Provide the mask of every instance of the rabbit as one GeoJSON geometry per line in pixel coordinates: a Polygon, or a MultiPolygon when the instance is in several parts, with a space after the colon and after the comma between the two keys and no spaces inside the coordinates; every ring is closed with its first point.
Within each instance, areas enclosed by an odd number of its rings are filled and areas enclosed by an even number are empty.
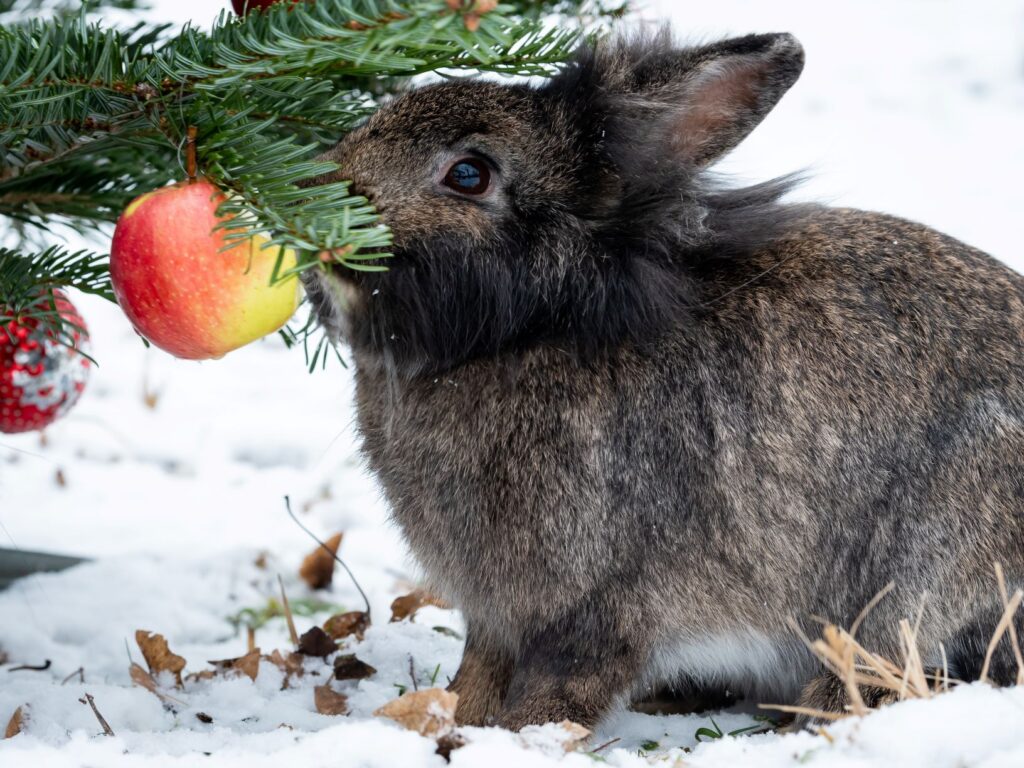
{"type": "MultiPolygon", "coordinates": [[[[897,622],[920,615],[919,643],[926,667],[966,681],[979,678],[987,644],[1004,610],[992,570],[1000,562],[1013,590],[1024,574],[1024,278],[980,251],[916,223],[881,214],[787,201],[793,176],[745,187],[726,184],[709,170],[773,109],[803,70],[804,49],[790,34],[756,34],[687,48],[664,32],[588,42],[555,76],[538,84],[459,79],[412,89],[388,103],[324,154],[339,168],[312,183],[347,180],[376,207],[394,235],[386,271],[314,270],[303,278],[320,323],[351,351],[361,449],[429,582],[464,613],[467,631],[463,660],[452,682],[459,723],[510,728],[566,719],[591,727],[610,711],[659,689],[725,691],[757,701],[839,712],[850,703],[847,688],[815,658],[788,619],[808,634],[820,629],[817,617],[847,628],[885,584],[896,585],[865,618],[856,636],[867,648],[901,660],[897,622]]],[[[1017,672],[1008,635],[997,646],[987,677],[1011,685],[1017,672]]],[[[886,701],[885,690],[865,689],[868,705],[886,701]]]]}

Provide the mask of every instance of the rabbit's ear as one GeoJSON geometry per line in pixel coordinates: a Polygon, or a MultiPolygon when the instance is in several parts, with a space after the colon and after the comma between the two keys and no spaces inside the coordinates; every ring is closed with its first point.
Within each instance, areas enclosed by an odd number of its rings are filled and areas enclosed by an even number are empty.
{"type": "Polygon", "coordinates": [[[611,100],[609,108],[632,124],[631,132],[645,124],[643,132],[650,140],[668,143],[665,149],[685,163],[699,167],[706,166],[736,146],[759,124],[797,79],[803,69],[804,55],[801,44],[790,34],[749,35],[697,48],[673,48],[667,34],[645,41],[613,43],[611,51],[594,51],[592,76],[603,95],[611,100]]]}

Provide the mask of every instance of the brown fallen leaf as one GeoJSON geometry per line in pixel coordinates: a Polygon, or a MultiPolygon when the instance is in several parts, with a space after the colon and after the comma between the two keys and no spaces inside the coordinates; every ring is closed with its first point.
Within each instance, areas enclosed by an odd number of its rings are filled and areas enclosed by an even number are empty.
{"type": "Polygon", "coordinates": [[[153,676],[140,665],[132,661],[130,668],[130,677],[133,682],[149,691],[158,697],[163,703],[168,705],[172,703],[182,704],[182,702],[162,692],[153,676]]]}
{"type": "Polygon", "coordinates": [[[220,673],[216,670],[211,670],[207,669],[187,674],[183,679],[187,682],[199,682],[213,679],[220,673]]]}
{"type": "Polygon", "coordinates": [[[447,609],[452,607],[447,602],[426,590],[418,587],[410,593],[395,599],[391,605],[392,616],[390,622],[396,622],[408,618],[412,619],[419,609],[427,605],[431,605],[447,609]]]}
{"type": "Polygon", "coordinates": [[[339,640],[352,635],[358,640],[362,640],[366,630],[370,624],[369,617],[365,612],[357,611],[351,611],[330,617],[322,627],[334,640],[339,640]]]}
{"type": "Polygon", "coordinates": [[[446,762],[450,762],[452,752],[464,746],[468,743],[465,737],[459,733],[453,732],[437,738],[437,747],[434,753],[441,756],[446,762]]]}
{"type": "Polygon", "coordinates": [[[331,584],[335,565],[334,555],[336,555],[343,538],[343,533],[338,532],[324,542],[329,552],[319,545],[304,558],[299,570],[300,577],[313,589],[323,589],[331,584]]]}
{"type": "Polygon", "coordinates": [[[204,712],[197,712],[196,715],[197,719],[205,724],[209,724],[213,723],[213,717],[204,712]]]}
{"type": "Polygon", "coordinates": [[[374,715],[390,718],[407,729],[415,731],[426,737],[437,738],[449,733],[455,728],[455,712],[458,699],[458,695],[440,688],[433,688],[406,693],[374,711],[374,715]]]}
{"type": "Polygon", "coordinates": [[[177,687],[182,687],[182,678],[181,673],[186,664],[186,660],[170,651],[166,639],[159,634],[140,629],[135,632],[136,641],[149,668],[150,673],[154,675],[166,671],[174,675],[177,687]]]}
{"type": "Polygon", "coordinates": [[[284,673],[285,677],[282,686],[282,690],[289,687],[292,676],[300,677],[304,675],[303,657],[300,653],[290,652],[286,655],[282,654],[280,650],[275,649],[272,654],[263,658],[273,664],[284,673]]]}
{"type": "Polygon", "coordinates": [[[261,657],[259,648],[257,647],[240,657],[230,659],[218,660],[212,660],[207,662],[224,671],[235,671],[245,675],[253,681],[257,678],[259,667],[259,662],[261,657]]]}
{"type": "Polygon", "coordinates": [[[346,715],[349,711],[346,696],[333,690],[329,684],[314,687],[314,701],[317,712],[324,715],[346,715]]]}
{"type": "Polygon", "coordinates": [[[569,720],[564,720],[557,725],[567,734],[567,738],[561,743],[566,753],[575,751],[591,735],[591,731],[585,727],[579,724],[569,720]]]}
{"type": "Polygon", "coordinates": [[[5,731],[4,739],[10,739],[22,732],[24,723],[24,716],[23,707],[19,706],[15,711],[9,721],[5,731]]]}
{"type": "Polygon", "coordinates": [[[353,654],[339,655],[334,662],[334,675],[337,680],[352,680],[365,679],[374,675],[378,671],[373,667],[360,660],[353,654]]]}
{"type": "Polygon", "coordinates": [[[306,656],[325,657],[337,651],[338,647],[334,640],[320,627],[314,626],[300,637],[297,648],[298,653],[306,656]]]}

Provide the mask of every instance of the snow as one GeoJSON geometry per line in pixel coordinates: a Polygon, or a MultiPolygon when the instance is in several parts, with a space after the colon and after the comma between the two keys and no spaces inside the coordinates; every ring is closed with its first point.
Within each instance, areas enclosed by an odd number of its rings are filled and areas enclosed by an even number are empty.
{"type": "MultiPolygon", "coordinates": [[[[72,553],[95,559],[67,572],[30,577],[0,595],[0,647],[11,659],[0,671],[0,726],[23,704],[28,712],[24,733],[0,743],[0,766],[272,766],[443,766],[435,743],[371,713],[410,685],[410,657],[418,686],[444,685],[458,668],[463,627],[457,612],[428,606],[411,621],[388,623],[390,601],[417,583],[416,569],[388,518],[377,487],[361,466],[352,425],[352,373],[335,364],[310,376],[299,353],[270,338],[213,363],[186,363],[142,346],[116,308],[89,297],[74,298],[93,330],[93,353],[100,362],[78,407],[45,434],[0,437],[0,545],[72,553]],[[347,611],[361,608],[360,596],[340,572],[331,591],[311,593],[297,577],[298,564],[313,545],[285,514],[285,494],[306,524],[323,537],[344,530],[341,552],[369,594],[375,621],[362,642],[349,642],[345,650],[378,669],[370,679],[332,684],[349,698],[349,717],[319,715],[313,704],[313,688],[329,681],[330,666],[316,658],[282,691],[282,672],[263,661],[256,678],[218,678],[164,690],[182,702],[168,710],[154,694],[129,683],[129,656],[142,663],[133,635],[140,628],[162,633],[193,672],[246,651],[246,638],[227,619],[245,608],[258,610],[277,598],[279,573],[293,604],[314,596],[347,611]],[[104,736],[90,708],[78,700],[90,693],[116,735],[104,736]],[[36,664],[52,659],[47,671],[8,671],[13,664],[36,664]],[[86,682],[65,679],[81,666],[86,682]]],[[[799,196],[889,211],[930,223],[1024,269],[1017,179],[1024,164],[1024,2],[937,3],[932,0],[862,0],[858,3],[734,0],[685,5],[667,0],[647,4],[647,19],[672,18],[674,29],[687,38],[779,29],[794,31],[808,49],[806,73],[780,107],[723,166],[730,173],[753,180],[807,166],[814,174],[799,196]]],[[[697,744],[696,729],[712,726],[709,716],[655,716],[619,710],[608,716],[582,750],[607,745],[595,756],[563,752],[564,733],[552,724],[518,736],[496,729],[463,729],[469,743],[451,754],[453,766],[591,766],[599,757],[613,766],[924,766],[1024,766],[1024,689],[997,690],[974,684],[928,701],[909,701],[811,733],[746,735],[697,744]]],[[[153,16],[206,23],[211,11],[201,0],[158,0],[153,16]]],[[[263,652],[290,648],[284,620],[275,617],[256,631],[263,652]]],[[[756,724],[749,712],[731,711],[712,716],[725,732],[756,724]]],[[[300,634],[332,613],[328,610],[295,618],[300,634]]]]}

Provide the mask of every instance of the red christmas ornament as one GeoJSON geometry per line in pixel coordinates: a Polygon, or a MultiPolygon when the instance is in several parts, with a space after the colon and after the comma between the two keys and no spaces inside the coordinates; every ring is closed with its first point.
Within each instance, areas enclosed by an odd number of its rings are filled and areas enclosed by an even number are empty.
{"type": "MultiPolygon", "coordinates": [[[[74,349],[58,340],[51,330],[40,326],[38,319],[15,319],[0,330],[0,432],[13,433],[42,429],[70,410],[84,390],[89,371],[90,361],[76,350],[88,352],[87,333],[69,330],[74,349]]],[[[75,308],[65,296],[57,292],[54,299],[62,319],[84,330],[85,323],[75,308]]],[[[5,319],[15,317],[9,309],[0,307],[0,313],[5,319]]]]}

